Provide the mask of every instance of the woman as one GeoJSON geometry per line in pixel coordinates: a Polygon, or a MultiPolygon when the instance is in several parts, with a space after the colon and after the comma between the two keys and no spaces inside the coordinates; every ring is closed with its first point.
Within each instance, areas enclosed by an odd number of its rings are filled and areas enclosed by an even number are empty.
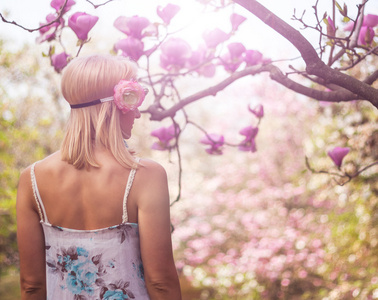
{"type": "Polygon", "coordinates": [[[92,299],[116,300],[121,299],[181,299],[179,282],[173,259],[170,230],[169,197],[165,170],[158,163],[145,159],[139,160],[125,147],[124,139],[130,138],[134,119],[141,117],[138,109],[145,96],[145,90],[136,81],[136,65],[123,57],[95,55],[72,60],[62,75],[62,94],[71,106],[71,113],[61,150],[25,169],[20,177],[17,199],[17,230],[20,260],[21,299],[77,300],[92,299]]]}

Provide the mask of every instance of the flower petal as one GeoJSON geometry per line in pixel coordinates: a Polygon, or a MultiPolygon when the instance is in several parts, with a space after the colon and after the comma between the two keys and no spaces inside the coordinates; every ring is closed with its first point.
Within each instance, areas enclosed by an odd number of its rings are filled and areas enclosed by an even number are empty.
{"type": "Polygon", "coordinates": [[[232,30],[235,31],[239,28],[238,27],[247,19],[245,17],[235,13],[233,13],[232,15],[231,13],[230,19],[232,26],[232,30]]]}
{"type": "Polygon", "coordinates": [[[58,73],[66,66],[68,62],[67,59],[70,56],[63,52],[59,54],[53,54],[51,57],[51,62],[54,67],[54,68],[58,73]]]}
{"type": "Polygon", "coordinates": [[[74,14],[68,19],[68,25],[75,33],[79,39],[84,41],[88,39],[88,34],[89,32],[97,22],[99,18],[96,16],[92,16],[88,14],[82,12],[78,12],[74,14]]]}
{"type": "Polygon", "coordinates": [[[342,162],[345,156],[349,153],[350,149],[349,147],[335,147],[335,148],[329,151],[328,152],[328,156],[332,159],[336,166],[340,168],[342,164],[342,162]]]}
{"type": "Polygon", "coordinates": [[[177,14],[180,9],[180,7],[176,5],[169,3],[163,8],[160,6],[157,7],[157,13],[159,17],[163,20],[165,24],[169,24],[172,18],[177,14]]]}

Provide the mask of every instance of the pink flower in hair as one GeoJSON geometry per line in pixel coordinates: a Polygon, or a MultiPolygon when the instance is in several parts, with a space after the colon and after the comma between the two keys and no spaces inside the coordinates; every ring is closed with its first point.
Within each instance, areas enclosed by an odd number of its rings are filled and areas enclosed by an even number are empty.
{"type": "Polygon", "coordinates": [[[127,113],[129,111],[137,109],[141,105],[144,100],[146,93],[144,89],[139,83],[135,81],[121,80],[114,88],[114,101],[118,109],[120,109],[123,113],[127,113]]]}

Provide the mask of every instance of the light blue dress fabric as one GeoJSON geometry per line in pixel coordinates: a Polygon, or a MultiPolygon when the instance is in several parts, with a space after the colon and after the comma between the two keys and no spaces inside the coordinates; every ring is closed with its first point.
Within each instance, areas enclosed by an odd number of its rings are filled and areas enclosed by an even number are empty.
{"type": "Polygon", "coordinates": [[[47,300],[112,300],[135,299],[146,300],[150,299],[145,286],[138,233],[138,224],[128,222],[126,205],[128,196],[135,174],[135,168],[131,171],[127,183],[123,203],[123,223],[106,228],[91,230],[79,230],[59,227],[49,223],[44,206],[39,193],[33,163],[31,170],[32,185],[40,216],[45,238],[47,300]]]}

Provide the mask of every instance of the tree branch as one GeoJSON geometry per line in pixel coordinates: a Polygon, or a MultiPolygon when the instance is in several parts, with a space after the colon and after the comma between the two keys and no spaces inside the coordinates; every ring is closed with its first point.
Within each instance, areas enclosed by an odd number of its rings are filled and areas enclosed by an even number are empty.
{"type": "Polygon", "coordinates": [[[108,0],[104,2],[99,4],[95,4],[91,1],[89,0],[85,0],[90,4],[96,9],[101,6],[103,6],[110,2],[115,1],[113,0],[108,0]]]}
{"type": "Polygon", "coordinates": [[[366,83],[370,85],[374,83],[378,78],[378,70],[376,70],[376,71],[367,77],[366,78],[364,81],[366,83]]]}
{"type": "Polygon", "coordinates": [[[256,66],[252,66],[240,71],[233,74],[218,84],[216,85],[196,93],[183,99],[179,102],[168,109],[162,110],[158,105],[154,104],[149,107],[145,112],[151,114],[150,119],[156,121],[160,121],[168,117],[173,117],[177,111],[183,108],[184,106],[208,96],[215,96],[218,92],[222,90],[232,83],[240,78],[250,75],[254,75],[260,73],[264,70],[264,67],[260,65],[256,66]]]}
{"type": "Polygon", "coordinates": [[[322,91],[307,87],[296,82],[292,80],[282,73],[280,69],[273,65],[267,65],[263,67],[263,71],[269,71],[271,79],[292,90],[298,93],[320,101],[337,102],[344,102],[359,99],[358,95],[354,94],[349,91],[342,88],[336,91],[322,91]]]}
{"type": "MultiPolygon", "coordinates": [[[[161,108],[160,101],[156,101],[141,113],[150,113],[150,119],[156,121],[160,121],[166,118],[175,116],[176,112],[183,108],[187,105],[208,96],[215,96],[220,91],[238,79],[250,75],[255,75],[264,72],[268,72],[271,79],[292,90],[297,93],[304,95],[319,101],[336,102],[345,102],[359,99],[359,96],[343,88],[336,86],[337,90],[333,91],[322,91],[299,84],[284,74],[282,72],[279,68],[271,64],[267,65],[252,66],[233,74],[218,84],[196,93],[181,100],[170,108],[167,109],[161,108]]],[[[378,71],[369,76],[365,81],[372,82],[378,77],[378,71]]]]}
{"type": "Polygon", "coordinates": [[[301,54],[306,65],[306,70],[309,74],[318,76],[322,78],[327,82],[336,84],[359,96],[359,98],[371,102],[374,106],[378,108],[378,90],[369,85],[341,72],[328,67],[318,56],[316,51],[301,33],[289,25],[271,12],[255,0],[235,0],[235,2],[239,4],[256,16],[266,24],[280,34],[292,44],[301,54]]]}

